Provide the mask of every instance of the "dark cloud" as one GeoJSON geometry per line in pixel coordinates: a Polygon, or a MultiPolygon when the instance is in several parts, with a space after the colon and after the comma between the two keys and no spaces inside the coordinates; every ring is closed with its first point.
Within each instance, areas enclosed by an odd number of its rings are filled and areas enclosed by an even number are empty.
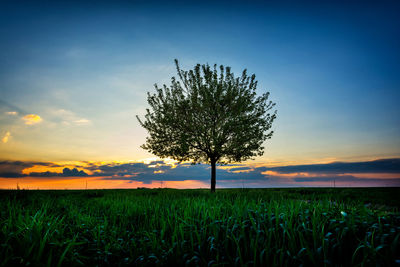
{"type": "Polygon", "coordinates": [[[21,173],[23,169],[28,168],[34,166],[34,164],[30,162],[14,161],[0,161],[0,177],[7,178],[17,178],[26,176],[25,175],[21,173]]]}
{"type": "MultiPolygon", "coordinates": [[[[99,167],[103,172],[95,176],[108,176],[102,179],[113,180],[132,180],[151,183],[151,181],[181,181],[188,180],[209,181],[210,177],[210,166],[205,164],[198,164],[194,165],[186,163],[177,165],[173,168],[169,165],[163,165],[152,167],[148,167],[155,164],[152,163],[148,164],[138,163],[132,163],[128,164],[123,164],[115,166],[101,166],[99,167]],[[124,177],[124,175],[133,175],[133,177],[124,177]]],[[[242,181],[243,179],[250,180],[259,180],[266,181],[268,178],[261,174],[261,171],[244,172],[240,173],[234,173],[229,170],[217,168],[217,174],[218,180],[229,180],[242,181]]],[[[244,167],[242,168],[235,168],[235,170],[239,169],[244,170],[250,170],[251,168],[244,167]]]]}
{"type": "Polygon", "coordinates": [[[27,168],[39,165],[42,166],[55,167],[59,167],[64,166],[55,163],[47,162],[43,162],[25,161],[10,161],[4,160],[6,161],[0,161],[0,167],[3,166],[7,165],[8,166],[19,166],[25,168],[27,168]]]}
{"type": "Polygon", "coordinates": [[[337,162],[325,164],[299,165],[278,167],[268,168],[268,170],[276,171],[280,173],[294,173],[298,172],[317,173],[333,173],[337,174],[346,173],[400,173],[400,158],[395,158],[393,159],[381,159],[372,161],[347,163],[343,162],[337,162]]]}
{"type": "Polygon", "coordinates": [[[149,165],[157,165],[157,164],[161,165],[165,165],[165,162],[163,161],[152,161],[152,163],[151,161],[149,165]]]}
{"type": "MultiPolygon", "coordinates": [[[[136,175],[150,172],[156,168],[149,168],[148,166],[152,164],[136,163],[127,163],[125,164],[108,164],[97,166],[99,165],[93,165],[87,168],[88,170],[92,171],[96,171],[95,177],[96,176],[117,176],[132,175],[136,175]]],[[[161,166],[164,167],[166,166],[161,166]]]]}
{"type": "Polygon", "coordinates": [[[33,172],[29,173],[29,176],[32,177],[55,177],[60,175],[60,173],[53,172],[47,171],[45,172],[33,172]]]}
{"type": "Polygon", "coordinates": [[[0,167],[7,165],[8,166],[17,166],[15,167],[19,166],[25,168],[31,167],[35,165],[36,164],[31,162],[15,161],[0,161],[0,167]]]}
{"type": "Polygon", "coordinates": [[[63,171],[63,176],[67,177],[68,176],[88,176],[88,174],[81,170],[82,171],[80,171],[75,168],[71,169],[67,168],[64,168],[63,171]]]}
{"type": "Polygon", "coordinates": [[[67,168],[64,168],[62,173],[50,172],[51,171],[41,172],[32,172],[27,176],[34,177],[83,177],[88,176],[88,174],[81,170],[81,171],[75,168],[71,169],[67,168]]]}
{"type": "Polygon", "coordinates": [[[62,165],[57,164],[49,162],[16,161],[0,161],[0,178],[16,178],[29,177],[27,176],[34,177],[54,177],[59,176],[63,177],[82,176],[88,176],[88,174],[83,171],[79,171],[75,168],[72,169],[66,168],[63,169],[63,173],[49,172],[51,171],[41,172],[32,172],[28,174],[21,173],[23,170],[35,166],[58,167],[62,167],[62,165]]]}
{"type": "Polygon", "coordinates": [[[18,172],[0,172],[0,177],[3,178],[17,178],[24,177],[27,176],[23,174],[18,172]]]}
{"type": "Polygon", "coordinates": [[[98,176],[114,176],[112,177],[108,177],[103,179],[112,179],[133,180],[145,182],[154,180],[157,181],[170,181],[197,180],[204,180],[209,178],[209,170],[207,170],[208,166],[199,164],[198,165],[184,164],[179,164],[174,168],[170,165],[161,165],[153,167],[148,167],[156,164],[150,163],[151,164],[137,163],[130,163],[128,164],[123,164],[115,166],[100,166],[99,168],[103,172],[98,176]],[[132,175],[134,177],[123,177],[128,175],[132,175]]]}

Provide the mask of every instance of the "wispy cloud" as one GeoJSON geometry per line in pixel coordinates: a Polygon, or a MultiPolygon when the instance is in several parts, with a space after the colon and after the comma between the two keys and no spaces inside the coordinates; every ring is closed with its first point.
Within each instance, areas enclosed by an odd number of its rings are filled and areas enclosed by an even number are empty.
{"type": "Polygon", "coordinates": [[[38,115],[34,114],[28,114],[26,115],[25,115],[21,118],[23,119],[25,124],[28,125],[32,125],[37,124],[41,122],[42,122],[42,118],[38,115]]]}
{"type": "Polygon", "coordinates": [[[8,131],[7,131],[2,139],[2,140],[3,143],[7,143],[9,140],[11,136],[11,133],[8,131]]]}
{"type": "Polygon", "coordinates": [[[76,125],[86,125],[91,123],[91,121],[87,119],[81,119],[73,121],[76,125]]]}
{"type": "Polygon", "coordinates": [[[8,102],[0,99],[0,107],[1,107],[7,110],[6,111],[5,113],[8,115],[27,114],[28,113],[24,110],[15,105],[8,102]],[[7,112],[11,112],[13,114],[8,114],[7,112]],[[15,111],[15,114],[14,113],[15,111]]]}
{"type": "Polygon", "coordinates": [[[61,119],[62,124],[67,125],[75,125],[80,126],[87,125],[91,124],[91,121],[89,119],[81,117],[74,112],[64,109],[59,109],[53,112],[59,119],[61,119]]]}

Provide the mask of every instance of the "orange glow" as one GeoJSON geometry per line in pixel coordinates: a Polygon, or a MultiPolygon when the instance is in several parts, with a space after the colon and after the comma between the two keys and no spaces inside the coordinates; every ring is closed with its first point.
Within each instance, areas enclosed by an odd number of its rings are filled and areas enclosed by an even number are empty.
{"type": "Polygon", "coordinates": [[[28,114],[22,117],[22,118],[25,122],[26,125],[33,125],[41,122],[42,120],[42,119],[39,115],[33,114],[28,114]]]}
{"type": "Polygon", "coordinates": [[[337,176],[348,176],[350,175],[357,178],[374,179],[399,179],[400,177],[400,173],[344,173],[346,174],[341,174],[337,176]]]}
{"type": "Polygon", "coordinates": [[[41,178],[26,177],[22,178],[0,178],[0,189],[16,189],[18,184],[19,189],[28,189],[32,190],[37,189],[85,189],[87,184],[87,189],[116,189],[144,187],[149,188],[161,188],[159,187],[168,188],[186,189],[195,188],[208,188],[209,184],[199,181],[194,180],[174,181],[153,181],[148,184],[140,181],[128,180],[104,180],[103,177],[74,178],[66,177],[49,177],[41,178]]]}
{"type": "MultiPolygon", "coordinates": [[[[255,168],[262,167],[270,167],[270,168],[274,167],[278,167],[291,166],[298,165],[319,164],[327,164],[332,163],[338,161],[338,159],[333,157],[328,157],[330,158],[323,158],[309,159],[311,158],[306,159],[288,160],[270,160],[262,161],[256,160],[250,164],[255,168]]],[[[354,159],[355,162],[358,159],[354,159]]]]}
{"type": "Polygon", "coordinates": [[[2,139],[3,144],[4,143],[7,143],[10,137],[11,137],[11,133],[8,131],[7,131],[2,139]]]}
{"type": "Polygon", "coordinates": [[[60,167],[51,167],[39,165],[35,165],[29,168],[26,168],[22,170],[22,173],[27,175],[32,172],[44,172],[48,171],[51,172],[62,173],[64,166],[60,167]]]}

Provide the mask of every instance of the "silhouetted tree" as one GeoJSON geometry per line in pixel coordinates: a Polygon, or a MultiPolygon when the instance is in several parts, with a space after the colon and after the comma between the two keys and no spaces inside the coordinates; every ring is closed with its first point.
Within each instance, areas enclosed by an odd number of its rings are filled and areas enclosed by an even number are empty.
{"type": "Polygon", "coordinates": [[[215,192],[216,180],[216,163],[223,164],[234,162],[239,162],[264,154],[263,142],[272,137],[273,131],[269,131],[276,116],[276,111],[271,111],[276,104],[268,100],[269,92],[265,93],[260,96],[256,95],[257,82],[254,75],[248,76],[245,69],[240,77],[235,78],[230,67],[219,66],[219,73],[216,65],[212,66],[197,64],[193,70],[186,71],[179,68],[178,60],[175,60],[178,78],[172,77],[170,87],[165,85],[161,88],[155,84],[156,93],[148,93],[148,102],[150,106],[143,122],[137,115],[140,124],[148,131],[150,136],[146,138],[146,143],[141,147],[162,158],[169,157],[179,161],[190,161],[194,164],[204,162],[211,164],[211,192],[215,192]]]}

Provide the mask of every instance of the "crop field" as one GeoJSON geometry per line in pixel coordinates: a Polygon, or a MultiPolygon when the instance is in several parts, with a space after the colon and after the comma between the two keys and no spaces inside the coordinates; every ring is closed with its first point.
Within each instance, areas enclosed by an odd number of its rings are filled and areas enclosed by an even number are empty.
{"type": "Polygon", "coordinates": [[[293,189],[218,189],[215,195],[206,190],[187,190],[159,189],[55,191],[35,190],[0,190],[0,252],[1,266],[181,266],[376,266],[395,266],[400,264],[400,188],[297,188],[293,189]]]}

